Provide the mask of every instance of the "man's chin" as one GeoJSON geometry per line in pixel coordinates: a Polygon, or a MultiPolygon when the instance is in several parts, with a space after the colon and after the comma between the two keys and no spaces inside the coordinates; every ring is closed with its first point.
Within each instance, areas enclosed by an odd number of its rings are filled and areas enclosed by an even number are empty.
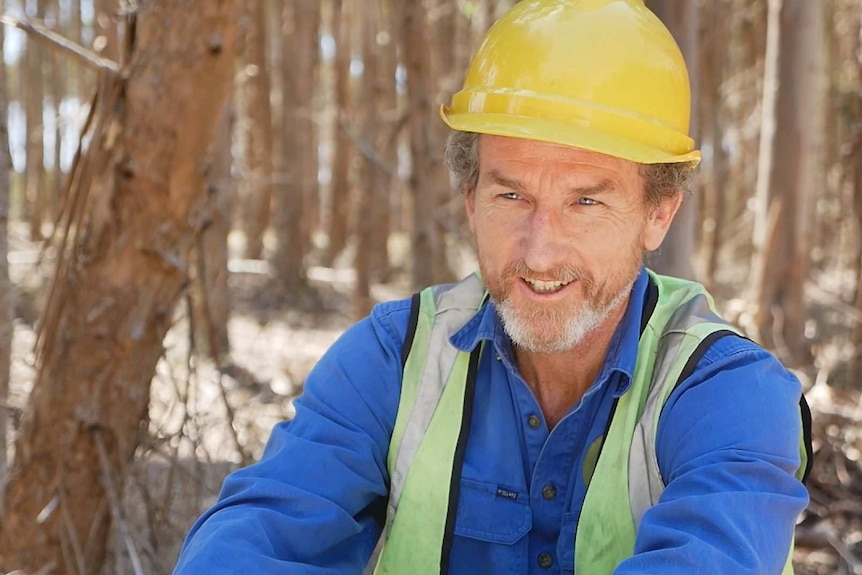
{"type": "Polygon", "coordinates": [[[533,317],[528,320],[515,313],[509,307],[503,306],[498,308],[505,331],[514,344],[528,351],[539,353],[550,353],[562,351],[570,346],[566,345],[565,330],[558,325],[554,325],[556,322],[545,319],[533,317]]]}
{"type": "Polygon", "coordinates": [[[513,343],[518,347],[526,351],[537,354],[549,354],[560,353],[568,351],[572,347],[562,343],[558,340],[548,340],[545,336],[540,340],[536,339],[519,342],[513,340],[513,343]]]}

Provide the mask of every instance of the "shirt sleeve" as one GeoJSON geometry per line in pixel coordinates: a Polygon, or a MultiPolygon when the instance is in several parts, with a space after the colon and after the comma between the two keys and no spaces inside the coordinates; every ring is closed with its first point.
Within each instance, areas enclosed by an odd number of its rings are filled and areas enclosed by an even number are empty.
{"type": "Polygon", "coordinates": [[[296,417],[275,426],[260,461],[225,478],[217,503],[200,517],[187,536],[173,575],[213,575],[247,573],[344,575],[361,573],[381,532],[379,522],[388,492],[387,452],[399,401],[402,371],[400,349],[405,335],[410,301],[403,301],[377,305],[370,316],[354,326],[338,339],[309,374],[301,397],[296,400],[296,417]]]}
{"type": "Polygon", "coordinates": [[[694,373],[672,393],[662,412],[657,433],[656,454],[666,487],[658,503],[645,512],[636,538],[634,555],[619,565],[614,575],[781,575],[791,547],[796,520],[809,501],[806,489],[794,476],[800,464],[799,450],[801,429],[799,406],[801,384],[773,356],[745,339],[726,336],[716,341],[701,359],[694,373]]]}

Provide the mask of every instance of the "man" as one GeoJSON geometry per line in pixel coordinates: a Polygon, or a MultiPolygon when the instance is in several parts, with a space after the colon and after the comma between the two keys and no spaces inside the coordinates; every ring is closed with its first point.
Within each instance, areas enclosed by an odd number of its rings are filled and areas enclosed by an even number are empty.
{"type": "Polygon", "coordinates": [[[227,478],[218,503],[192,527],[175,574],[361,574],[380,538],[376,574],[451,575],[574,573],[579,575],[690,574],[776,575],[789,572],[794,525],[807,500],[799,383],[770,355],[720,320],[700,285],[655,275],[642,268],[642,254],[660,247],[700,155],[688,135],[689,87],[683,60],[669,33],[639,0],[523,0],[492,28],[473,60],[463,88],[441,112],[452,131],[446,160],[463,194],[482,272],[456,285],[431,287],[409,300],[382,304],[335,343],[309,376],[293,420],[275,427],[262,461],[227,478]]]}

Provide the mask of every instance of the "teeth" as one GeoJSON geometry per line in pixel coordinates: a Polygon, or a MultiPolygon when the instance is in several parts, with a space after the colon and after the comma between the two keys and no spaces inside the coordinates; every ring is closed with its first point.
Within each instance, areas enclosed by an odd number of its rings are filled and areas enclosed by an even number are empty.
{"type": "Polygon", "coordinates": [[[546,281],[523,278],[537,293],[548,293],[557,291],[566,285],[571,282],[555,281],[546,281]]]}

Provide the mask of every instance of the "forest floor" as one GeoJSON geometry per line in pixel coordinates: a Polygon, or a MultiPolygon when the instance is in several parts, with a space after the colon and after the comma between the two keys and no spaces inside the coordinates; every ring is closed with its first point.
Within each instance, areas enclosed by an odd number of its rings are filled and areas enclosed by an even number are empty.
{"type": "MultiPolygon", "coordinates": [[[[222,370],[195,352],[184,307],[179,308],[175,325],[166,338],[164,356],[153,379],[150,431],[127,480],[123,524],[115,527],[115,551],[104,572],[112,574],[136,573],[135,564],[147,575],[170,574],[184,535],[196,517],[213,502],[225,474],[258,458],[273,425],[293,416],[292,401],[301,391],[304,378],[329,345],[352,323],[350,297],[352,277],[350,271],[312,268],[309,274],[312,291],[287,303],[285,298],[275,296],[266,274],[243,272],[231,274],[230,287],[234,312],[229,324],[232,355],[222,370]]],[[[797,530],[796,575],[862,575],[862,400],[858,393],[838,390],[829,385],[823,369],[800,372],[814,416],[816,461],[809,487],[812,501],[797,530]]],[[[24,406],[34,378],[33,347],[43,279],[48,272],[37,264],[38,248],[20,239],[10,245],[10,274],[18,289],[10,405],[14,421],[24,406]]],[[[377,301],[407,296],[409,291],[401,285],[376,286],[372,295],[377,301]]]]}

